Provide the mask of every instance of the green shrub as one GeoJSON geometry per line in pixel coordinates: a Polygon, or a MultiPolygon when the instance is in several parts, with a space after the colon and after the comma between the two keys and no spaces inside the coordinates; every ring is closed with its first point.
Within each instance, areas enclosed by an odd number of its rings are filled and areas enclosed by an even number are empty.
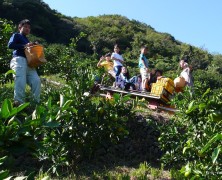
{"type": "Polygon", "coordinates": [[[221,126],[222,114],[222,93],[214,94],[208,89],[205,93],[199,96],[195,93],[192,97],[187,93],[178,95],[174,102],[175,102],[180,110],[176,115],[162,130],[161,135],[159,139],[161,147],[164,152],[162,159],[164,163],[176,169],[180,169],[181,167],[181,172],[186,176],[198,178],[202,177],[207,179],[218,178],[221,176],[219,172],[221,172],[221,157],[220,153],[221,147],[221,138],[219,134],[221,132],[222,124],[221,126]],[[183,100],[179,97],[183,95],[183,100]]]}

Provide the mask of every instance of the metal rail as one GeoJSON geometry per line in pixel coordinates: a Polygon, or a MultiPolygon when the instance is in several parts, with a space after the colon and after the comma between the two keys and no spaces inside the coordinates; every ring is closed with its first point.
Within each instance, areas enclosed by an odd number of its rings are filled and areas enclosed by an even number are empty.
{"type": "Polygon", "coordinates": [[[165,102],[167,102],[160,97],[161,96],[156,96],[149,93],[151,92],[147,92],[133,91],[127,91],[119,89],[115,89],[114,87],[100,86],[100,90],[112,92],[115,92],[120,93],[127,94],[131,95],[136,96],[147,98],[159,100],[161,100],[165,102]]]}
{"type": "MultiPolygon", "coordinates": [[[[119,89],[117,89],[113,87],[109,87],[100,85],[100,90],[109,92],[116,93],[128,94],[133,96],[142,97],[148,99],[149,103],[148,107],[151,109],[159,109],[165,111],[173,112],[178,112],[179,110],[175,108],[167,107],[167,102],[168,104],[169,100],[164,99],[160,96],[157,96],[150,94],[150,92],[131,91],[127,91],[119,89]]],[[[107,95],[105,94],[100,94],[105,97],[107,95]]]]}

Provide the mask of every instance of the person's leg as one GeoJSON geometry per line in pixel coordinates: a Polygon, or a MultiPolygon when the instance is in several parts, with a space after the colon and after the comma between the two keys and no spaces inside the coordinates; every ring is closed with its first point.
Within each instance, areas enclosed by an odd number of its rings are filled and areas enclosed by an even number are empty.
{"type": "Polygon", "coordinates": [[[135,84],[131,83],[130,84],[133,90],[136,90],[136,88],[135,84]]]}
{"type": "Polygon", "coordinates": [[[36,69],[28,67],[27,70],[27,82],[30,87],[31,87],[31,91],[35,101],[38,103],[40,102],[41,85],[41,81],[37,73],[36,69]]]}
{"type": "Polygon", "coordinates": [[[25,58],[21,57],[15,57],[11,60],[10,64],[10,68],[15,71],[14,80],[14,101],[20,103],[24,103],[25,101],[25,92],[26,80],[27,66],[27,62],[25,58]]]}
{"type": "MultiPolygon", "coordinates": [[[[116,75],[115,75],[115,84],[117,84],[118,81],[118,78],[121,72],[121,68],[122,68],[122,66],[116,66],[114,68],[116,73],[116,75]]],[[[115,86],[116,86],[116,85],[115,86]]]]}
{"type": "Polygon", "coordinates": [[[146,78],[144,73],[144,69],[142,68],[140,68],[140,72],[142,81],[141,85],[142,87],[142,91],[145,90],[145,84],[146,78]]]}
{"type": "Polygon", "coordinates": [[[116,66],[115,68],[117,69],[116,74],[116,76],[119,76],[121,72],[122,66],[116,66]]]}
{"type": "Polygon", "coordinates": [[[130,88],[131,83],[126,83],[124,87],[124,90],[128,91],[130,88]]]}
{"type": "Polygon", "coordinates": [[[143,90],[147,90],[148,80],[149,79],[145,78],[143,80],[143,87],[142,85],[143,90]]]}
{"type": "Polygon", "coordinates": [[[150,78],[149,74],[145,69],[141,68],[140,71],[142,79],[142,89],[143,91],[147,91],[147,88],[148,82],[150,78]]]}

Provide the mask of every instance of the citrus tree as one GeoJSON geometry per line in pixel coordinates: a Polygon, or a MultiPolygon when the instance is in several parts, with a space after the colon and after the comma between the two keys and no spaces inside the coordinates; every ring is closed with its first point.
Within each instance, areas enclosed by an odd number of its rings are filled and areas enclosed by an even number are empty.
{"type": "Polygon", "coordinates": [[[221,122],[222,118],[222,93],[214,93],[209,88],[205,93],[200,92],[191,96],[188,92],[181,94],[176,97],[174,101],[177,105],[180,111],[176,115],[162,130],[162,133],[159,139],[162,149],[165,153],[162,159],[165,163],[173,168],[177,169],[181,169],[180,173],[184,174],[184,176],[195,179],[197,178],[216,179],[220,177],[222,156],[221,155],[221,132],[222,126],[221,122]]]}

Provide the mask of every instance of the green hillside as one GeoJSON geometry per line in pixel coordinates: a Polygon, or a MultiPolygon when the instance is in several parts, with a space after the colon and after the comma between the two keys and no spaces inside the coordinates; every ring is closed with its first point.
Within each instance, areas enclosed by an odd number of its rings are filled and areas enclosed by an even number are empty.
{"type": "MultiPolygon", "coordinates": [[[[35,36],[43,38],[49,43],[57,43],[68,44],[70,39],[82,32],[84,32],[87,36],[78,43],[78,50],[89,53],[93,53],[95,51],[99,54],[104,51],[112,49],[114,43],[118,43],[123,51],[132,50],[134,54],[138,53],[137,51],[141,44],[147,44],[150,48],[150,56],[153,57],[158,55],[171,58],[174,56],[182,56],[190,53],[190,45],[185,44],[176,40],[173,36],[167,33],[160,33],[155,31],[155,29],[141,22],[134,20],[129,20],[128,18],[118,15],[104,15],[96,17],[79,18],[77,17],[67,17],[50,8],[47,4],[40,0],[2,0],[0,3],[0,18],[5,18],[12,21],[16,24],[22,19],[27,18],[31,20],[32,24],[32,32],[35,36]]],[[[207,55],[207,52],[197,49],[202,53],[207,55]]],[[[209,57],[207,57],[209,61],[209,57]]]]}
{"type": "MultiPolygon", "coordinates": [[[[171,34],[158,32],[152,27],[147,24],[118,15],[104,15],[84,18],[74,17],[68,17],[50,8],[47,4],[40,0],[0,0],[0,160],[0,179],[59,179],[63,180],[72,179],[194,179],[221,179],[222,163],[222,133],[222,95],[221,91],[222,81],[222,54],[211,54],[204,50],[176,40],[171,34]],[[139,50],[142,44],[148,46],[149,68],[162,69],[164,77],[174,79],[181,73],[178,63],[181,58],[187,58],[194,77],[194,85],[192,89],[185,87],[181,93],[173,93],[169,95],[170,105],[157,99],[167,92],[167,87],[160,86],[160,95],[154,97],[152,93],[139,94],[135,99],[128,92],[124,95],[119,93],[114,93],[112,99],[107,98],[106,92],[100,85],[112,85],[114,80],[105,75],[107,70],[96,67],[100,56],[113,51],[113,47],[117,42],[124,58],[124,65],[130,70],[130,76],[139,74],[138,62],[139,50]],[[38,40],[44,47],[44,52],[47,63],[36,68],[41,78],[41,100],[38,104],[33,100],[32,89],[27,87],[25,103],[18,106],[14,103],[14,80],[9,66],[12,55],[12,50],[7,48],[7,44],[19,21],[26,18],[30,19],[32,32],[28,37],[30,41],[38,40]],[[149,105],[156,105],[158,109],[148,109],[149,105]],[[166,113],[163,109],[171,109],[176,112],[166,113]],[[143,96],[147,95],[148,99],[143,96]]],[[[20,76],[19,72],[16,77],[20,76]]]]}
{"type": "Polygon", "coordinates": [[[210,66],[214,66],[215,71],[221,73],[222,69],[220,61],[221,59],[221,55],[214,55],[210,54],[206,51],[188,44],[186,44],[175,39],[172,34],[158,32],[152,27],[136,20],[131,20],[126,17],[118,15],[103,15],[95,17],[80,18],[76,17],[68,17],[52,9],[42,0],[0,0],[0,18],[11,20],[15,25],[22,19],[27,18],[31,20],[32,24],[32,34],[38,39],[47,46],[50,46],[55,43],[66,46],[71,43],[70,39],[74,38],[76,45],[76,50],[90,56],[93,55],[94,58],[98,58],[103,54],[113,50],[113,45],[118,43],[126,61],[126,65],[132,68],[137,68],[137,59],[141,45],[147,45],[149,49],[148,58],[149,56],[151,68],[156,68],[161,69],[165,72],[172,71],[176,71],[178,68],[178,61],[183,57],[187,57],[194,70],[195,69],[205,70],[210,66]]]}
{"type": "Polygon", "coordinates": [[[32,33],[37,36],[43,38],[50,43],[67,43],[71,37],[73,37],[78,33],[78,29],[75,29],[75,24],[72,19],[64,16],[60,14],[53,10],[51,10],[49,6],[42,1],[40,0],[1,0],[0,3],[0,18],[4,18],[10,20],[11,20],[16,24],[22,19],[26,18],[31,20],[32,24],[32,33]]]}

